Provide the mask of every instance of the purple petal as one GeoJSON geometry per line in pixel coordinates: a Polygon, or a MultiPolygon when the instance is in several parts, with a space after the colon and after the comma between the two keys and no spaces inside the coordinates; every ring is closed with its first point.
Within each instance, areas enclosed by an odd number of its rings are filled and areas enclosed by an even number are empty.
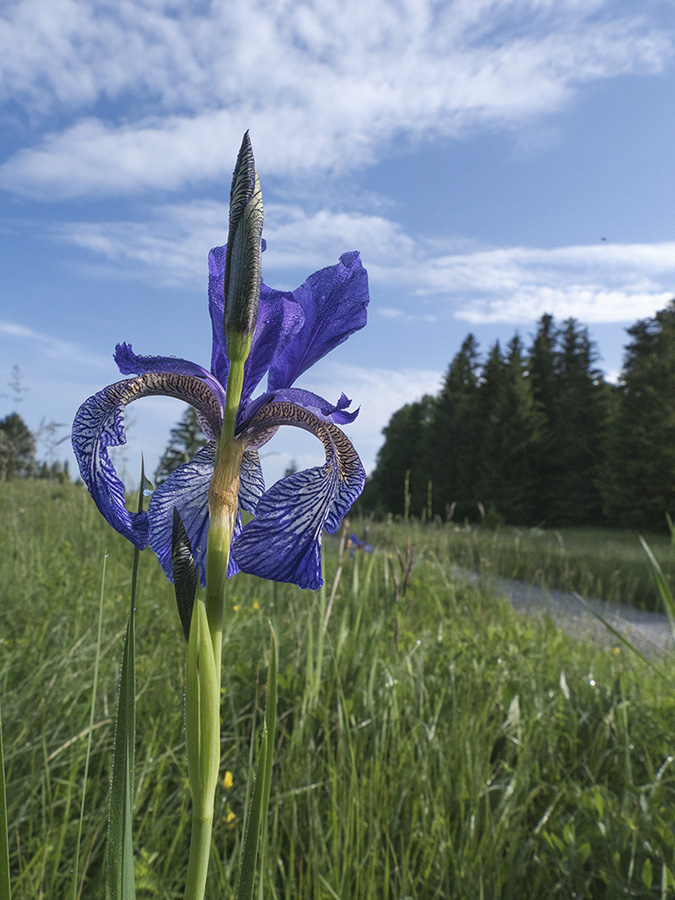
{"type": "Polygon", "coordinates": [[[215,442],[211,442],[200,449],[191,460],[173,471],[169,477],[153,494],[149,504],[148,515],[150,526],[150,545],[167,577],[173,582],[173,570],[171,548],[174,506],[178,511],[189,539],[193,557],[198,567],[202,586],[205,582],[205,563],[208,529],[208,491],[214,465],[215,453],[215,442]]]}
{"type": "Polygon", "coordinates": [[[254,514],[258,503],[265,491],[264,477],[257,450],[245,450],[240,469],[240,484],[238,498],[240,506],[249,513],[254,514]]]}
{"type": "Polygon", "coordinates": [[[331,404],[318,395],[311,392],[296,388],[277,389],[270,397],[275,401],[291,402],[301,406],[313,413],[323,420],[342,425],[352,423],[359,414],[359,408],[349,413],[345,409],[352,403],[343,392],[336,405],[331,404]]]}
{"type": "MultiPolygon", "coordinates": [[[[169,580],[173,582],[173,572],[171,546],[174,506],[178,511],[190,542],[193,556],[198,566],[201,584],[205,586],[205,561],[207,546],[209,517],[208,504],[208,493],[215,461],[215,442],[211,442],[196,453],[192,460],[176,469],[154,493],[149,504],[148,515],[150,526],[150,544],[169,580]]],[[[242,508],[253,513],[264,490],[264,482],[257,452],[246,451],[241,465],[239,501],[242,508]]],[[[228,567],[228,578],[240,570],[231,557],[228,567]]],[[[238,512],[233,540],[241,531],[241,517],[238,512]]]]}
{"type": "Polygon", "coordinates": [[[240,536],[232,542],[232,555],[242,571],[273,580],[294,583],[303,588],[315,589],[322,584],[320,551],[322,530],[336,533],[342,519],[363,489],[365,473],[353,446],[338,428],[296,404],[279,402],[266,405],[251,420],[238,439],[255,443],[259,434],[284,424],[292,424],[314,433],[324,444],[326,463],[322,466],[292,474],[273,485],[258,502],[254,519],[245,525],[240,536]]]}
{"type": "MultiPolygon", "coordinates": [[[[259,309],[249,357],[246,363],[242,396],[243,404],[247,401],[273,362],[285,349],[289,342],[300,330],[304,321],[303,310],[292,293],[274,290],[262,282],[259,309]]],[[[218,247],[211,250],[209,257],[209,305],[213,337],[211,370],[222,384],[226,385],[229,368],[223,324],[224,308],[224,274],[226,247],[218,247]]]]}
{"type": "Polygon", "coordinates": [[[226,246],[213,248],[210,252],[208,261],[209,269],[208,298],[209,302],[209,309],[212,325],[212,348],[211,371],[222,385],[226,385],[229,369],[229,362],[226,349],[226,340],[223,327],[224,307],[224,273],[226,253],[226,246]]]}
{"type": "Polygon", "coordinates": [[[163,395],[177,398],[192,404],[207,422],[218,422],[220,414],[217,399],[204,382],[190,375],[169,373],[151,373],[108,386],[82,404],[76,415],[72,432],[73,447],[81,475],[100,511],[110,524],[141,550],[148,544],[148,522],[146,514],[129,514],[124,503],[124,487],[113,466],[108,454],[108,448],[127,443],[124,428],[124,410],[127,404],[143,397],[153,395],[163,395]]]}
{"type": "Polygon", "coordinates": [[[317,361],[366,324],[366,308],[369,300],[367,274],[360,261],[358,251],[341,255],[339,264],[321,270],[310,276],[304,284],[292,293],[303,309],[305,320],[302,329],[290,342],[284,352],[280,354],[270,370],[268,381],[268,391],[290,387],[297,378],[317,361]]]}
{"type": "Polygon", "coordinates": [[[300,330],[304,322],[304,312],[290,292],[281,292],[268,287],[263,283],[261,287],[261,295],[257,321],[253,336],[250,354],[246,362],[242,395],[242,404],[247,401],[276,358],[281,355],[291,340],[300,330]]]}

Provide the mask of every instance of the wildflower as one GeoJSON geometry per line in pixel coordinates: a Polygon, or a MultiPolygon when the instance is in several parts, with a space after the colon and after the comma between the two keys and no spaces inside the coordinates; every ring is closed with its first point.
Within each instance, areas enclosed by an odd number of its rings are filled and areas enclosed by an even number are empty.
{"type": "MultiPolygon", "coordinates": [[[[347,411],[352,402],[343,394],[334,405],[314,393],[292,386],[304,372],[366,323],[367,275],[357,252],[344,253],[337,264],[314,273],[293,293],[272,289],[260,281],[253,265],[246,280],[236,276],[225,246],[213,249],[209,256],[209,306],[213,340],[210,370],[181,358],[137,355],[128,343],[117,344],[114,357],[122,375],[134,376],[110,385],[83,403],[76,416],[71,439],[82,477],[106,521],[141,550],[150,544],[168,578],[173,581],[172,538],[174,507],[181,519],[204,586],[209,525],[209,489],[234,495],[235,518],[228,534],[227,577],[240,571],[313,589],[322,585],[320,554],[322,529],[333,534],[364,486],[365,472],[353,446],[338,426],[353,421],[359,411],[347,411]],[[167,395],[193,405],[208,443],[155,490],[146,513],[129,513],[124,504],[124,488],[110,460],[108,448],[125,443],[124,409],[132,401],[151,395],[167,395]],[[266,490],[257,451],[284,425],[293,425],[315,434],[324,445],[325,465],[289,475],[266,490]],[[236,406],[231,408],[228,377],[237,365],[242,372],[236,406]],[[253,393],[267,374],[266,390],[253,399],[253,393]],[[228,466],[227,478],[219,476],[217,464],[228,466]],[[242,526],[241,509],[254,517],[242,526]]],[[[248,258],[232,216],[246,216],[254,201],[238,208],[233,181],[229,241],[239,255],[248,258]]],[[[252,240],[260,240],[254,227],[252,240]]]]}
{"type": "Polygon", "coordinates": [[[358,535],[352,532],[349,537],[348,541],[348,545],[350,548],[350,557],[353,557],[358,550],[364,553],[372,553],[372,544],[367,542],[367,529],[364,527],[363,539],[359,539],[358,535]]]}
{"type": "Polygon", "coordinates": [[[223,788],[226,790],[230,790],[233,786],[233,778],[232,774],[228,769],[225,773],[223,780],[223,788]]]}

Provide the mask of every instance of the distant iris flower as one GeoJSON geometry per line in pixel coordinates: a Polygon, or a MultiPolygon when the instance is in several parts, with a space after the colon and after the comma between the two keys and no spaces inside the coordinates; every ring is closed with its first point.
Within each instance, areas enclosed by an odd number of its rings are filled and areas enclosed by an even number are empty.
{"type": "MultiPolygon", "coordinates": [[[[228,577],[240,570],[269,579],[294,583],[305,589],[322,585],[320,554],[322,529],[335,534],[342,519],[363,488],[365,472],[353,446],[337,425],[352,422],[359,411],[348,412],[350,402],[343,393],[335,405],[308,391],[292,387],[300,375],[365,324],[368,299],[367,275],[357,252],[344,253],[337,265],[317,271],[293,293],[275,290],[261,283],[259,305],[245,365],[233,436],[240,452],[238,507],[229,556],[228,577]],[[293,425],[317,435],[325,449],[325,465],[288,475],[266,491],[257,450],[283,425],[293,425]],[[252,400],[253,392],[267,373],[266,391],[252,400]],[[254,517],[242,527],[241,509],[254,517]]],[[[226,406],[226,389],[230,369],[224,321],[224,283],[226,275],[226,247],[216,247],[209,255],[209,306],[213,335],[211,371],[181,358],[136,355],[128,343],[117,344],[114,358],[122,374],[136,376],[110,385],[81,404],[74,423],[72,440],[81,475],[104,518],[140,550],[150,544],[167,576],[172,580],[172,531],[174,508],[179,512],[204,584],[209,514],[209,492],[226,406]],[[185,401],[194,407],[208,443],[188,462],[176,470],[152,495],[147,513],[129,513],[124,504],[124,488],[109,457],[107,448],[125,443],[124,410],[128,403],[149,395],[165,395],[185,401]]]]}

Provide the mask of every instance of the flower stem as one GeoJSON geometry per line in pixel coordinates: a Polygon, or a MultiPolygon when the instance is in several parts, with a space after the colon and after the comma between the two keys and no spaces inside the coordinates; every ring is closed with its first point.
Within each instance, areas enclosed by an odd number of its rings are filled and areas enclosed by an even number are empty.
{"type": "Polygon", "coordinates": [[[243,387],[245,359],[231,361],[228,375],[224,415],[219,448],[225,445],[234,437],[236,426],[236,418],[239,408],[243,387]]]}
{"type": "Polygon", "coordinates": [[[194,604],[188,644],[185,708],[186,712],[186,736],[189,776],[193,805],[191,842],[185,896],[186,900],[203,900],[208,867],[215,794],[220,762],[220,667],[216,663],[204,599],[198,596],[194,604]]]}
{"type": "Polygon", "coordinates": [[[203,900],[205,890],[209,859],[213,817],[213,811],[203,816],[193,809],[190,849],[185,895],[183,900],[203,900]]]}

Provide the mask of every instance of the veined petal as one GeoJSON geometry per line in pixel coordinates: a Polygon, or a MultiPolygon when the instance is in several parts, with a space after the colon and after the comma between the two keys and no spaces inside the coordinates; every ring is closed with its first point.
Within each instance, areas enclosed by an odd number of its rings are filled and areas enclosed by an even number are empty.
{"type": "Polygon", "coordinates": [[[226,246],[212,248],[208,256],[209,276],[208,288],[209,310],[212,326],[212,348],[211,371],[222,385],[226,385],[230,363],[227,355],[225,334],[223,325],[224,311],[224,274],[226,255],[226,246]]]}
{"type": "Polygon", "coordinates": [[[233,541],[231,553],[242,571],[273,580],[294,583],[303,588],[314,589],[322,585],[320,551],[322,529],[335,534],[342,519],[361,492],[365,481],[364,469],[352,445],[340,429],[294,403],[274,402],[262,407],[237,438],[255,444],[260,434],[285,424],[295,425],[315,434],[323,443],[326,456],[325,465],[289,475],[271,487],[258,502],[254,519],[245,526],[240,536],[233,541]]]}
{"type": "Polygon", "coordinates": [[[132,379],[121,381],[107,387],[83,403],[76,414],[72,434],[72,444],[81,475],[100,511],[111,525],[141,550],[148,544],[148,522],[146,513],[128,513],[124,503],[124,486],[118,477],[108,454],[108,448],[127,443],[124,428],[124,410],[127,404],[145,396],[163,395],[177,398],[193,405],[212,426],[217,428],[220,418],[218,399],[203,381],[191,375],[171,373],[150,373],[132,379]]]}
{"type": "Polygon", "coordinates": [[[304,322],[304,312],[291,293],[274,290],[263,283],[261,287],[261,295],[257,321],[253,337],[250,354],[246,362],[242,395],[242,406],[244,405],[278,356],[282,354],[288,344],[301,329],[304,322]]]}
{"type": "Polygon", "coordinates": [[[150,526],[150,545],[169,580],[173,582],[172,546],[173,510],[177,509],[190,543],[193,557],[198,567],[202,586],[205,582],[205,560],[208,530],[208,490],[214,466],[216,444],[212,441],[197,452],[193,458],[173,471],[167,480],[154,491],[149,504],[148,515],[150,526]]]}
{"type": "MultiPolygon", "coordinates": [[[[242,405],[244,405],[274,361],[285,349],[289,342],[300,330],[304,322],[303,310],[292,293],[275,290],[262,282],[256,326],[253,335],[250,354],[246,362],[242,395],[242,405]]],[[[224,306],[224,274],[226,254],[226,246],[213,248],[209,255],[209,306],[213,336],[211,370],[221,384],[226,385],[230,365],[227,353],[223,326],[224,306]]]]}
{"type": "MultiPolygon", "coordinates": [[[[205,586],[205,561],[209,523],[208,494],[215,458],[215,442],[211,442],[198,451],[190,461],[177,468],[154,493],[149,503],[150,544],[169,580],[173,581],[172,549],[173,509],[177,509],[189,540],[193,556],[198,567],[201,584],[205,586]]],[[[264,490],[264,483],[258,455],[255,451],[245,451],[240,472],[239,502],[242,508],[253,513],[264,490]]],[[[231,557],[228,567],[228,578],[239,570],[231,557]]],[[[234,538],[241,532],[241,518],[238,513],[234,538]]]]}
{"type": "MultiPolygon", "coordinates": [[[[201,379],[207,383],[217,398],[220,406],[221,419],[225,401],[225,389],[211,373],[198,364],[177,357],[147,356],[141,356],[134,353],[131,344],[121,343],[116,346],[114,358],[122,375],[142,375],[150,373],[173,373],[192,376],[201,379]]],[[[219,432],[207,434],[208,439],[218,439],[219,432]]]]}
{"type": "Polygon", "coordinates": [[[366,324],[366,307],[369,301],[367,274],[361,263],[358,251],[341,255],[339,264],[321,270],[310,276],[304,284],[292,293],[303,309],[305,320],[301,330],[278,357],[270,370],[267,391],[290,387],[299,376],[317,361],[366,324]]]}
{"type": "Polygon", "coordinates": [[[248,449],[244,453],[240,469],[240,484],[238,498],[240,506],[249,513],[254,514],[256,510],[258,502],[265,492],[265,485],[263,473],[257,450],[248,449]]]}

